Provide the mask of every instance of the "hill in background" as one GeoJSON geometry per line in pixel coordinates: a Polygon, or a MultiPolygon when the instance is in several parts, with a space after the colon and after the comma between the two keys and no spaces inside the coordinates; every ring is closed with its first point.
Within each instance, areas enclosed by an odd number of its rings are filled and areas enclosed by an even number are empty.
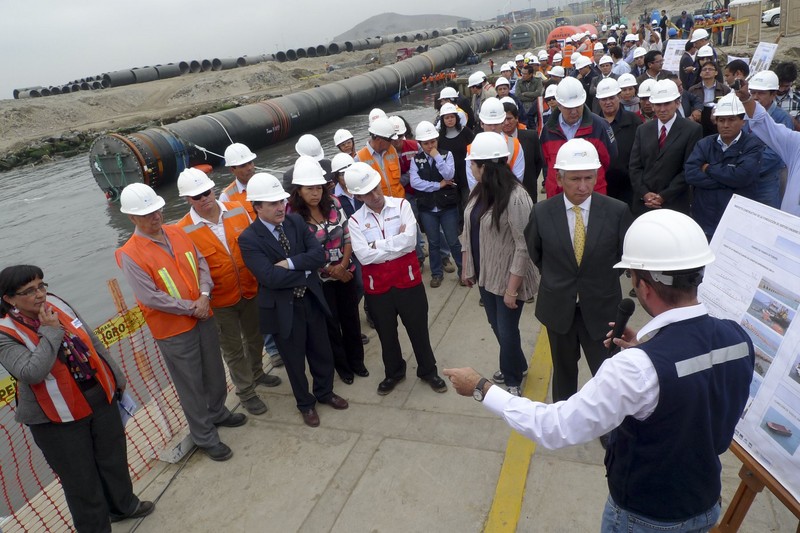
{"type": "Polygon", "coordinates": [[[395,13],[384,13],[369,18],[358,24],[348,31],[333,38],[333,42],[379,36],[387,36],[393,34],[424,30],[437,28],[438,29],[457,26],[457,21],[465,17],[441,15],[403,15],[395,13]]]}

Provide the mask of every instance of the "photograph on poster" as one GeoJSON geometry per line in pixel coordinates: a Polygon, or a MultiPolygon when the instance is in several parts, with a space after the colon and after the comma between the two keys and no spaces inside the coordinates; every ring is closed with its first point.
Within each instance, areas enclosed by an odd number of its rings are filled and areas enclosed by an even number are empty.
{"type": "Polygon", "coordinates": [[[749,334],[753,343],[768,355],[774,358],[782,340],[776,333],[760,322],[746,315],[741,321],[740,324],[749,334]]]}
{"type": "Polygon", "coordinates": [[[779,284],[765,277],[763,277],[759,283],[758,288],[768,294],[775,299],[795,310],[797,310],[800,305],[800,297],[779,284]]]}
{"type": "Polygon", "coordinates": [[[800,443],[800,429],[774,407],[769,407],[760,424],[761,428],[767,435],[784,449],[790,455],[794,455],[800,443]]]}
{"type": "Polygon", "coordinates": [[[765,376],[774,358],[764,352],[761,348],[754,344],[755,354],[755,362],[754,369],[756,373],[763,377],[765,376]]]}
{"type": "Polygon", "coordinates": [[[790,368],[789,377],[796,383],[800,386],[800,353],[798,353],[796,359],[792,364],[790,368]]]}
{"type": "Polygon", "coordinates": [[[783,337],[795,316],[796,311],[788,307],[770,296],[766,293],[761,291],[756,291],[747,312],[749,314],[783,337]]]}

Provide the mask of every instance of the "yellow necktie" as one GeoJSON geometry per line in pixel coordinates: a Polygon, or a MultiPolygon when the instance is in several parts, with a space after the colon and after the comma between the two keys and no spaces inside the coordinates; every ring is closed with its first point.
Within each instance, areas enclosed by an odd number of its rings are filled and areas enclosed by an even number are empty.
{"type": "Polygon", "coordinates": [[[575,214],[575,228],[573,242],[576,261],[580,267],[585,245],[585,233],[586,231],[582,214],[582,210],[581,207],[576,205],[571,208],[575,214]]]}

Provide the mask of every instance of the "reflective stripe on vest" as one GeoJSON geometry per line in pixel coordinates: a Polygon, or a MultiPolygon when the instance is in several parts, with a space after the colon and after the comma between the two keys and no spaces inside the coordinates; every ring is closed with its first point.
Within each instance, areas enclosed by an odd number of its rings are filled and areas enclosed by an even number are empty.
{"type": "MultiPolygon", "coordinates": [[[[73,377],[68,367],[57,357],[49,373],[42,382],[28,385],[34,394],[40,407],[49,420],[56,423],[70,422],[84,418],[93,412],[73,377]]],[[[112,400],[116,385],[116,381],[111,370],[95,350],[85,326],[76,327],[77,316],[67,304],[54,295],[48,294],[47,305],[56,311],[60,323],[65,331],[79,338],[89,348],[89,365],[95,372],[94,378],[103,389],[109,402],[112,400]]],[[[35,351],[40,341],[40,335],[9,317],[0,318],[0,331],[24,345],[31,352],[35,351]]],[[[22,384],[17,381],[17,388],[22,384]]]]}

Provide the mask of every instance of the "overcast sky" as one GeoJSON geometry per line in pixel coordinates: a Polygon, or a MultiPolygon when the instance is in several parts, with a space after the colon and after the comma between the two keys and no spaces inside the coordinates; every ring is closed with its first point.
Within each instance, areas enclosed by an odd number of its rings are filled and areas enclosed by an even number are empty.
{"type": "Polygon", "coordinates": [[[228,0],[139,0],[132,2],[113,0],[70,0],[65,2],[20,0],[2,0],[0,13],[0,99],[12,98],[12,89],[30,86],[63,84],[71,80],[125,68],[186,60],[272,53],[277,50],[323,44],[371,16],[390,11],[408,15],[427,14],[455,15],[480,20],[496,16],[500,10],[525,9],[545,1],[505,0],[490,3],[485,0],[403,0],[394,4],[377,0],[228,0]]]}

